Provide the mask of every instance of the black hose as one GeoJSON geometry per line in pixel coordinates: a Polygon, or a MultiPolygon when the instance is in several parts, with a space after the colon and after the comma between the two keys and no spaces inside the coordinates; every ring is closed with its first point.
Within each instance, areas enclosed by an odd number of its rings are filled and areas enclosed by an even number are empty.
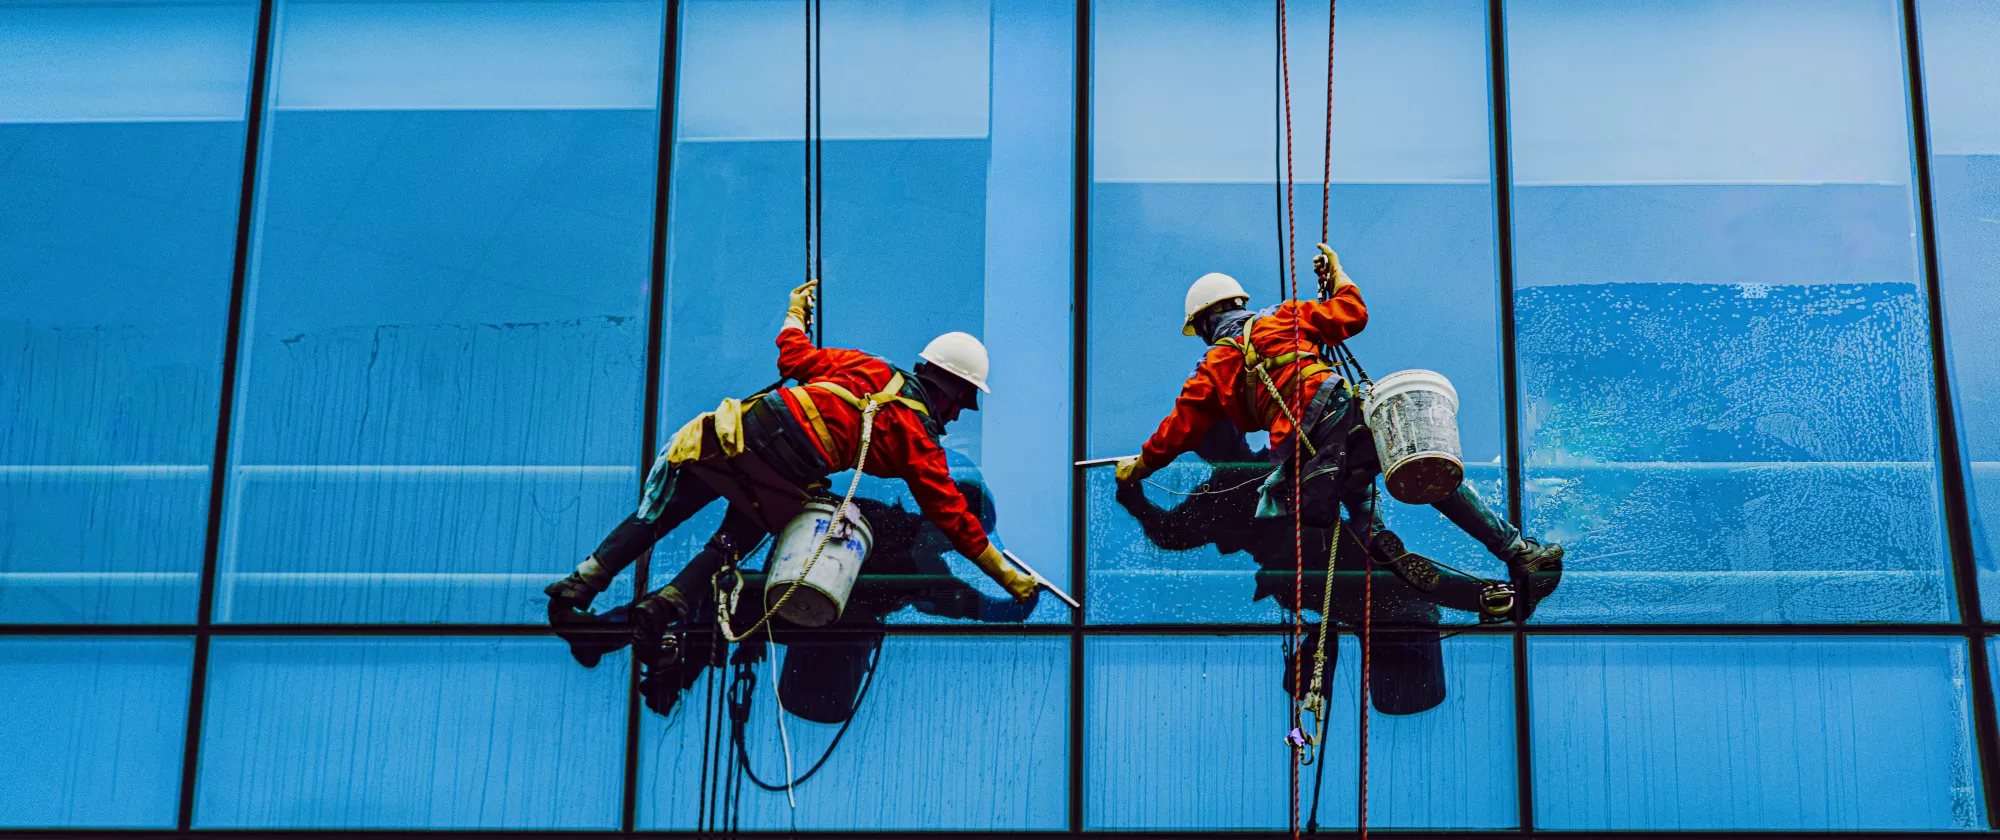
{"type": "MultiPolygon", "coordinates": [[[[852,710],[833,737],[822,755],[808,770],[793,781],[789,787],[795,789],[814,776],[827,762],[858,714],[872,684],[879,662],[884,639],[877,638],[862,685],[857,694],[852,710]]],[[[743,727],[737,726],[734,737],[737,761],[750,780],[763,790],[775,792],[786,790],[786,785],[774,785],[764,782],[750,765],[743,736],[743,727]]],[[[774,695],[777,690],[774,685],[774,695]]]]}

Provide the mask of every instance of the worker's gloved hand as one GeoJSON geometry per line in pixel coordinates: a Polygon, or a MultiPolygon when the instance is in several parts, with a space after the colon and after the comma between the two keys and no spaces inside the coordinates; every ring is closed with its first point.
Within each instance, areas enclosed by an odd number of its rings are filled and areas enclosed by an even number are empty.
{"type": "Polygon", "coordinates": [[[1140,456],[1135,455],[1122,458],[1115,465],[1115,478],[1117,482],[1124,484],[1139,481],[1152,474],[1154,470],[1145,464],[1140,456]]]}
{"type": "Polygon", "coordinates": [[[803,329],[811,311],[816,305],[816,293],[819,280],[815,277],[795,288],[790,293],[786,318],[787,326],[795,325],[803,329]]]}
{"type": "Polygon", "coordinates": [[[1018,600],[1024,600],[1034,595],[1038,587],[1034,579],[1018,570],[1014,565],[1006,560],[998,547],[989,543],[986,549],[973,560],[978,567],[996,581],[1012,596],[1018,600]]]}
{"type": "Polygon", "coordinates": [[[1342,287],[1357,285],[1342,269],[1336,253],[1326,243],[1318,243],[1317,248],[1319,253],[1314,256],[1313,263],[1315,273],[1323,281],[1332,276],[1332,290],[1337,291],[1342,287]]]}
{"type": "Polygon", "coordinates": [[[1034,596],[1038,590],[1039,586],[1035,579],[1014,569],[1010,566],[1004,576],[998,579],[1002,586],[1018,601],[1025,601],[1034,596]]]}

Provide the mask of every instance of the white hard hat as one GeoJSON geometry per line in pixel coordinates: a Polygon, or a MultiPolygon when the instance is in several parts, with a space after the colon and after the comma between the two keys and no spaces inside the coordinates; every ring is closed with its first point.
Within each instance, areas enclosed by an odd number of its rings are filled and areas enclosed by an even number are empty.
{"type": "Polygon", "coordinates": [[[990,393],[987,383],[989,360],[987,350],[979,340],[970,334],[955,331],[943,334],[932,340],[920,354],[921,358],[971,383],[981,391],[990,393]]]}
{"type": "Polygon", "coordinates": [[[1201,276],[1190,287],[1185,298],[1185,317],[1183,335],[1194,336],[1196,332],[1192,322],[1196,315],[1216,303],[1231,299],[1248,300],[1247,292],[1232,276],[1213,272],[1201,276]]]}

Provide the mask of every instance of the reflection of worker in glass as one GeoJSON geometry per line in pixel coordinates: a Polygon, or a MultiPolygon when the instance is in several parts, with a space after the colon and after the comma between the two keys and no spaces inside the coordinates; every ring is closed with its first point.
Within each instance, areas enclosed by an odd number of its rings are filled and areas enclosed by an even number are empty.
{"type": "MultiPolygon", "coordinates": [[[[1343,271],[1334,252],[1322,243],[1313,265],[1332,295],[1326,300],[1288,300],[1258,313],[1247,311],[1248,293],[1230,276],[1211,272],[1195,281],[1186,295],[1184,335],[1198,335],[1211,346],[1184,386],[1174,408],[1137,455],[1119,461],[1116,478],[1122,483],[1140,480],[1192,449],[1210,428],[1225,418],[1244,431],[1269,430],[1271,462],[1279,467],[1265,483],[1257,517],[1290,517],[1296,476],[1300,513],[1306,523],[1330,527],[1343,503],[1351,508],[1370,498],[1379,466],[1354,390],[1323,358],[1321,347],[1337,345],[1364,329],[1368,315],[1356,284],[1343,271]],[[1303,448],[1295,425],[1305,430],[1303,448]]],[[[1486,505],[1469,485],[1460,483],[1455,492],[1432,505],[1506,564],[1513,590],[1528,595],[1514,599],[1514,618],[1525,620],[1535,603],[1552,592],[1560,579],[1562,548],[1528,539],[1486,505]]],[[[1402,577],[1422,589],[1436,568],[1423,557],[1407,553],[1394,535],[1383,531],[1369,548],[1402,577]]]]}
{"type": "MultiPolygon", "coordinates": [[[[875,542],[839,622],[842,633],[812,636],[801,642],[789,631],[777,638],[791,651],[780,672],[780,690],[787,710],[812,722],[840,722],[849,713],[883,634],[864,630],[882,626],[887,617],[908,607],[925,614],[987,622],[1020,622],[1030,613],[1038,601],[989,596],[953,576],[943,554],[954,549],[950,538],[920,511],[866,497],[853,500],[871,526],[875,542]]],[[[721,663],[698,651],[671,661],[650,661],[640,688],[648,706],[664,716],[707,668],[721,663]]],[[[596,665],[600,657],[625,645],[630,638],[615,634],[576,634],[570,639],[573,656],[588,667],[596,665]]],[[[955,487],[989,533],[995,526],[995,508],[983,482],[974,477],[957,480],[955,487]]],[[[760,578],[752,578],[739,598],[732,623],[740,626],[756,619],[764,607],[760,578]]],[[[731,660],[741,664],[754,662],[766,655],[764,634],[746,640],[731,660]]],[[[712,609],[692,617],[691,627],[713,630],[717,627],[712,609]]],[[[605,613],[604,622],[616,624],[629,620],[629,609],[621,606],[605,613]]],[[[962,463],[957,470],[962,474],[974,469],[962,463]]]]}
{"type": "MultiPolygon", "coordinates": [[[[939,438],[963,410],[977,410],[979,392],[987,390],[988,355],[980,341],[964,333],[946,333],[927,345],[914,372],[906,372],[877,357],[853,350],[814,347],[804,329],[816,295],[816,279],[794,289],[778,341],[780,374],[803,385],[770,390],[744,403],[731,399],[680,428],[662,449],[648,475],[640,508],[615,528],[574,573],[548,587],[550,623],[560,626],[595,623],[589,607],[595,596],[662,537],[720,497],[729,500],[723,523],[708,543],[668,584],[642,598],[632,609],[636,631],[645,643],[665,642],[668,630],[694,615],[712,594],[711,578],[721,566],[747,552],[767,534],[780,533],[829,474],[851,469],[865,457],[865,473],[903,480],[926,516],[950,539],[951,545],[1017,598],[1026,598],[1036,589],[1032,578],[1016,572],[992,543],[953,482],[939,438]],[[876,406],[864,453],[863,408],[876,406]]],[[[640,653],[649,661],[669,661],[676,655],[668,646],[640,653]]]]}
{"type": "MultiPolygon", "coordinates": [[[[1295,556],[1304,556],[1306,572],[1325,572],[1331,552],[1331,528],[1306,528],[1299,534],[1300,554],[1295,555],[1294,533],[1289,519],[1256,518],[1257,478],[1269,470],[1228,420],[1220,421],[1206,433],[1193,451],[1211,465],[1212,473],[1172,509],[1163,509],[1147,498],[1136,481],[1119,485],[1116,499],[1136,518],[1148,540],[1163,549],[1182,552],[1213,544],[1221,554],[1247,552],[1259,568],[1253,600],[1273,598],[1284,610],[1322,610],[1320,583],[1309,584],[1302,606],[1294,586],[1295,556]]],[[[1404,585],[1376,587],[1372,621],[1385,627],[1374,634],[1377,679],[1371,682],[1372,706],[1385,714],[1412,714],[1435,708],[1446,697],[1439,631],[1421,628],[1439,623],[1438,596],[1421,594],[1404,585]]],[[[1362,613],[1361,587],[1338,587],[1322,620],[1359,627],[1362,613]]],[[[1479,611],[1483,592],[1494,583],[1458,575],[1445,583],[1447,604],[1479,611]]],[[[1335,570],[1356,573],[1369,568],[1356,534],[1365,532],[1363,521],[1348,520],[1335,570]]],[[[1295,693],[1301,687],[1295,669],[1302,658],[1308,664],[1323,624],[1311,629],[1303,645],[1287,659],[1284,686],[1295,693]]],[[[1329,659],[1338,648],[1328,640],[1329,659]]]]}

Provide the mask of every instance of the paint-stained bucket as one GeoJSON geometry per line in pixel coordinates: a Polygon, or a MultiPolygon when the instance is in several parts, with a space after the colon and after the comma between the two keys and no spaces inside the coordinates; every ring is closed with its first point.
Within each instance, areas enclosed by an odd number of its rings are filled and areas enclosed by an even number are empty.
{"type": "Polygon", "coordinates": [[[1393,498],[1409,504],[1429,504],[1442,500],[1454,492],[1463,481],[1463,466],[1456,414],[1458,403],[1455,389],[1444,375],[1429,370],[1404,370],[1377,380],[1363,403],[1364,415],[1372,432],[1383,469],[1386,488],[1393,498]]]}
{"type": "Polygon", "coordinates": [[[872,548],[872,530],[856,506],[849,505],[845,516],[835,516],[836,500],[815,499],[806,503],[803,512],[786,525],[771,551],[767,565],[766,604],[776,604],[790,590],[796,588],[778,613],[780,618],[802,627],[823,627],[839,619],[864,562],[872,548]],[[807,570],[820,536],[832,529],[818,560],[807,570]]]}

